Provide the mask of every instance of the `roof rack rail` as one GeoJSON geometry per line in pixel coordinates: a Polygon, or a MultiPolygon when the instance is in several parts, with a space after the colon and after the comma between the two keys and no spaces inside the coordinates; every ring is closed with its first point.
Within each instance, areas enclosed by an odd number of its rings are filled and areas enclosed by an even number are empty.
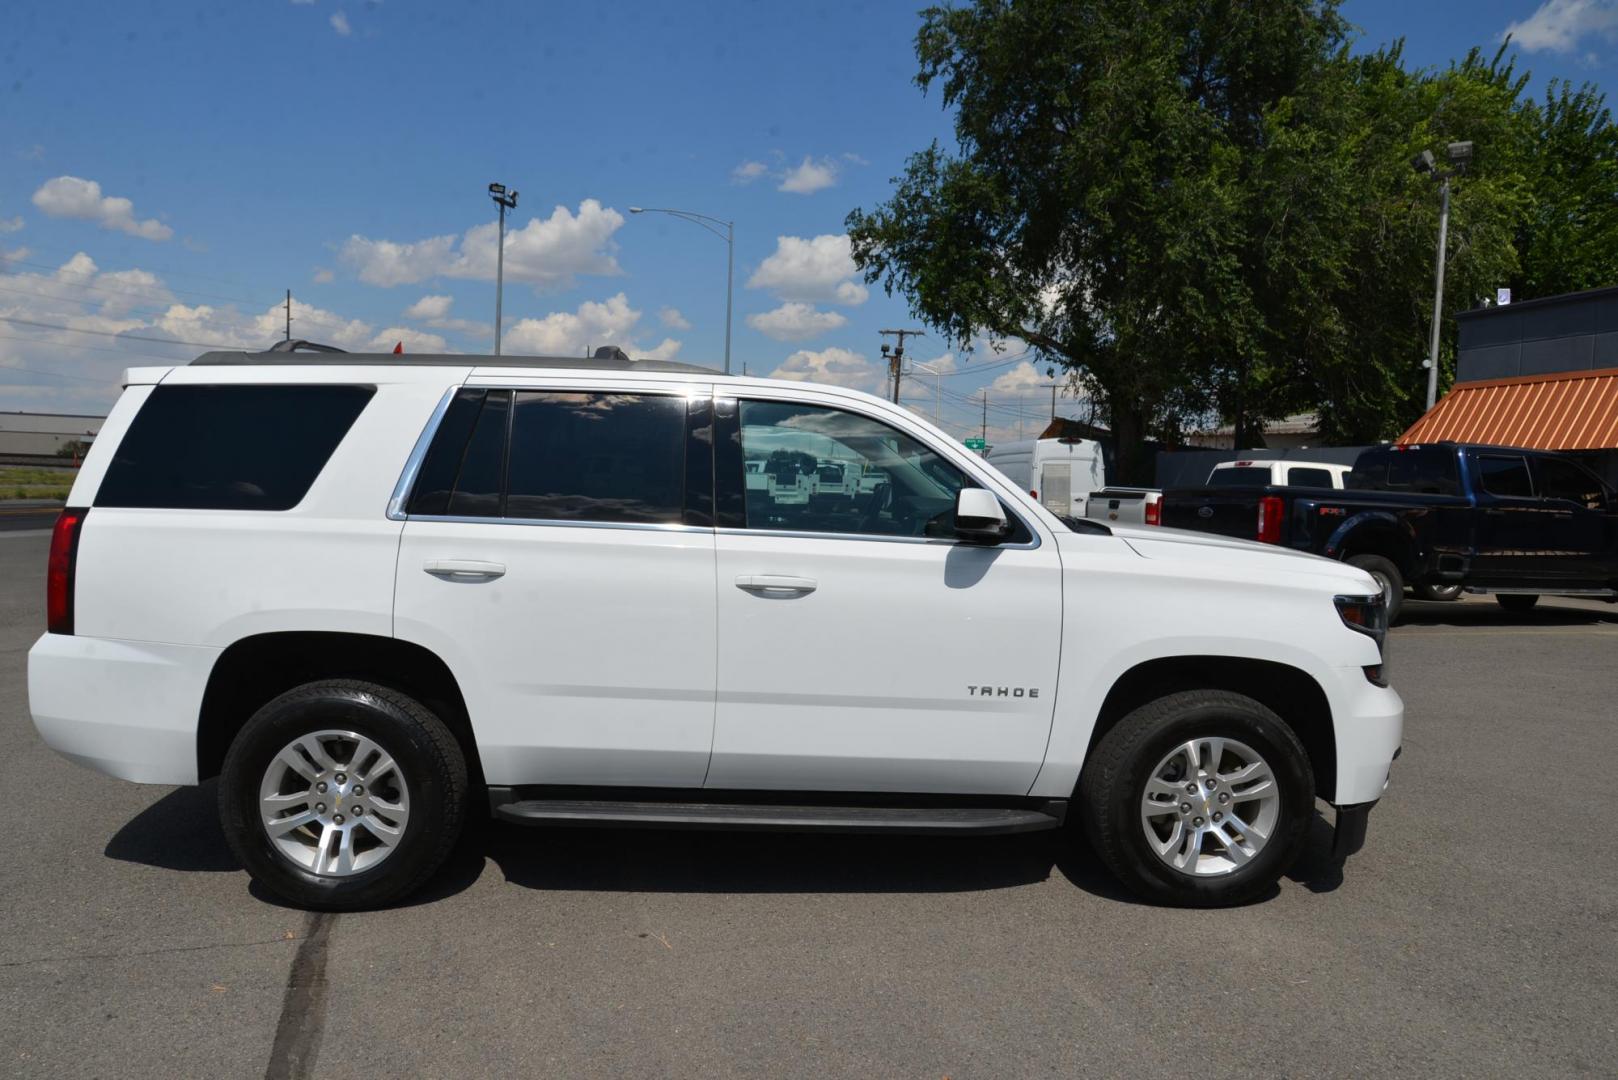
{"type": "Polygon", "coordinates": [[[301,351],[328,353],[344,353],[348,351],[337,347],[300,339],[287,339],[274,344],[267,351],[273,353],[291,353],[301,351]]]}
{"type": "Polygon", "coordinates": [[[204,353],[191,361],[191,366],[286,366],[315,365],[327,362],[350,366],[384,366],[491,367],[687,373],[719,378],[725,377],[717,369],[688,363],[650,359],[634,359],[616,346],[601,346],[589,357],[453,354],[350,353],[328,346],[295,340],[279,342],[270,349],[261,352],[215,351],[204,353]],[[299,348],[309,351],[338,354],[329,361],[299,354],[299,348]]]}

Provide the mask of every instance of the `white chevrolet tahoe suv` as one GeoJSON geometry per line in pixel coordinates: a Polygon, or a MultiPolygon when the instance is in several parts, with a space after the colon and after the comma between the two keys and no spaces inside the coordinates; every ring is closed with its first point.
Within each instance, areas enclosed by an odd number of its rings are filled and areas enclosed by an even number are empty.
{"type": "Polygon", "coordinates": [[[47,631],[29,653],[30,711],[45,742],[73,760],[131,782],[192,785],[217,775],[220,816],[233,851],[263,886],[308,908],[351,909],[387,904],[423,884],[446,858],[475,799],[502,821],[542,825],[991,834],[1082,825],[1099,857],[1131,888],[1156,901],[1209,907],[1264,894],[1300,853],[1318,797],[1336,806],[1336,856],[1357,850],[1402,738],[1402,700],[1384,681],[1382,599],[1371,577],[1342,563],[1213,536],[1058,518],[923,418],[862,392],[605,355],[589,359],[303,354],[208,353],[185,367],[131,369],[51,538],[47,631]],[[834,472],[861,477],[856,485],[816,483],[834,472]]]}

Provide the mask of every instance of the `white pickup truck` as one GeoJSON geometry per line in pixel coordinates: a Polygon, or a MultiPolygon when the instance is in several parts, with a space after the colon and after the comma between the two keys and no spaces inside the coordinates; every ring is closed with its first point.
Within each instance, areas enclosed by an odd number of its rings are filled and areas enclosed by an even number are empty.
{"type": "Polygon", "coordinates": [[[50,542],[46,630],[28,655],[30,709],[44,741],[73,760],[131,782],[188,785],[218,775],[219,813],[233,851],[264,886],[302,906],[338,910],[388,904],[424,883],[453,846],[471,798],[486,800],[496,818],[520,824],[981,834],[1079,826],[1120,879],[1150,899],[1186,905],[1238,904],[1270,888],[1303,848],[1317,797],[1336,805],[1336,854],[1357,850],[1401,740],[1402,701],[1385,683],[1383,597],[1367,573],[1337,562],[1215,536],[1061,519],[917,415],[865,394],[833,387],[722,376],[705,368],[631,360],[303,354],[208,353],[188,366],[133,369],[73,488],[50,542]],[[776,498],[746,467],[779,451],[847,462],[881,481],[847,499],[776,498]]]}

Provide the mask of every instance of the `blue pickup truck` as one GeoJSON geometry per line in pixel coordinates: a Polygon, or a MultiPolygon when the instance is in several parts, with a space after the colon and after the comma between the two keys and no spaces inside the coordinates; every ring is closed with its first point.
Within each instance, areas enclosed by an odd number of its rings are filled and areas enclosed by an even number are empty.
{"type": "Polygon", "coordinates": [[[1595,474],[1567,455],[1543,451],[1446,442],[1375,447],[1359,455],[1341,491],[1293,486],[1171,488],[1163,493],[1160,510],[1161,525],[1259,540],[1342,560],[1367,570],[1383,584],[1390,617],[1396,616],[1406,589],[1431,599],[1462,589],[1495,593],[1503,607],[1516,611],[1531,608],[1542,594],[1618,597],[1618,495],[1595,474]]]}

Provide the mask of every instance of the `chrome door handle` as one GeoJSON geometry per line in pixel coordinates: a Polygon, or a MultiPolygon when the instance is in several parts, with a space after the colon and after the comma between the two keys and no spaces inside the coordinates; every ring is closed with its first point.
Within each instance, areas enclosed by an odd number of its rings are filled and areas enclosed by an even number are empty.
{"type": "Polygon", "coordinates": [[[452,580],[490,580],[502,577],[507,570],[504,564],[486,561],[461,559],[434,559],[425,561],[423,567],[424,571],[434,576],[452,580]]]}
{"type": "Polygon", "coordinates": [[[779,594],[804,595],[814,592],[818,586],[814,579],[781,575],[740,575],[735,580],[736,586],[746,591],[765,594],[779,594]]]}

